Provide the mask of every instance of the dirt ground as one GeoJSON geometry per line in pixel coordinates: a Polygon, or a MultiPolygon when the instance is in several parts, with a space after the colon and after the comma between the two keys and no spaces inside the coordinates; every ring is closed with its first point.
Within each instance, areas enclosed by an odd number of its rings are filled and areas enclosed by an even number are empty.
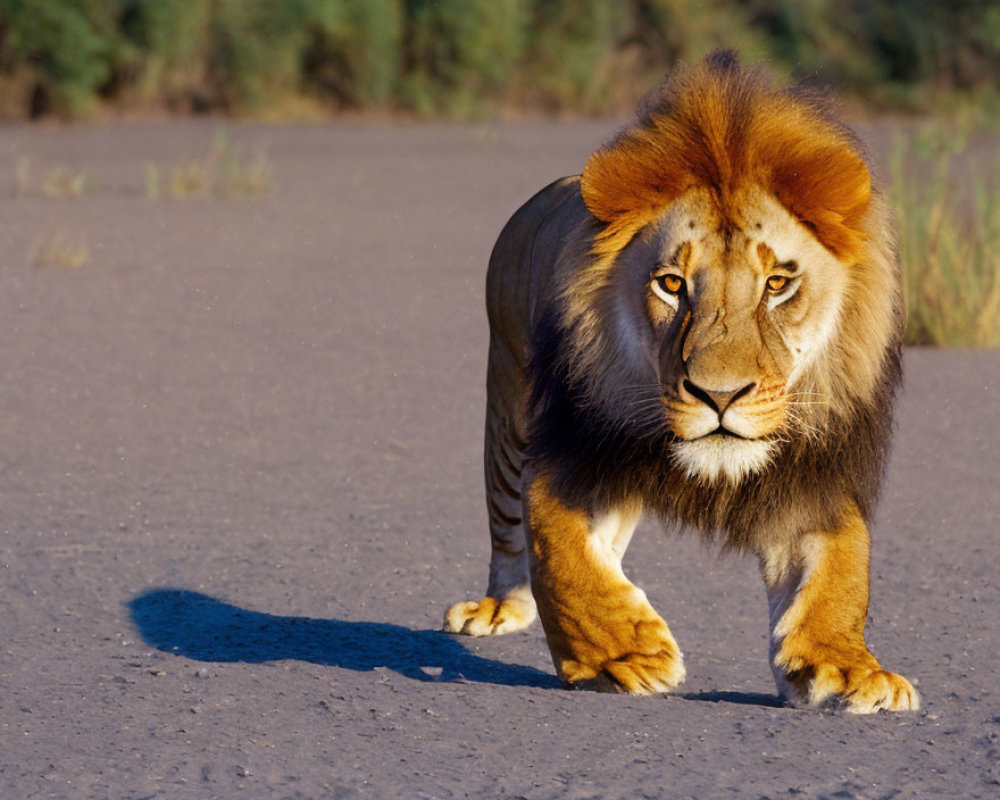
{"type": "MultiPolygon", "coordinates": [[[[480,476],[487,329],[482,296],[486,261],[495,236],[515,207],[549,179],[579,171],[587,154],[613,131],[613,124],[233,126],[229,136],[247,148],[267,147],[274,188],[259,198],[150,200],[143,195],[148,161],[168,166],[208,152],[217,122],[59,128],[0,127],[0,486],[4,502],[0,555],[0,797],[7,798],[900,798],[1000,798],[1000,693],[997,679],[1000,528],[1000,352],[910,351],[895,448],[874,535],[869,643],[884,663],[916,681],[925,707],[918,713],[863,718],[781,707],[766,662],[766,602],[755,564],[709,553],[693,536],[676,537],[644,525],[626,557],[626,569],[668,619],[687,656],[688,680],[674,697],[640,698],[564,691],[555,679],[541,629],[483,641],[438,633],[444,607],[483,590],[489,549],[480,476]],[[18,162],[26,157],[37,175],[59,164],[90,169],[97,191],[81,198],[14,197],[18,162]],[[78,269],[32,266],[38,244],[58,235],[86,243],[90,261],[78,269]]],[[[868,129],[877,152],[884,152],[887,130],[868,129]]]]}

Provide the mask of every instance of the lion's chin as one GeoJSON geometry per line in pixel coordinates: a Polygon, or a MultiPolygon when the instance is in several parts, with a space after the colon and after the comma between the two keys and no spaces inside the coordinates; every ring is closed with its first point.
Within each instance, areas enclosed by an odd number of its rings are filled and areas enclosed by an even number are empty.
{"type": "Polygon", "coordinates": [[[775,441],[760,439],[746,439],[720,434],[712,434],[692,440],[674,442],[672,446],[673,457],[678,466],[685,470],[689,478],[706,480],[712,482],[722,479],[737,483],[760,471],[770,460],[776,447],[775,441]]]}

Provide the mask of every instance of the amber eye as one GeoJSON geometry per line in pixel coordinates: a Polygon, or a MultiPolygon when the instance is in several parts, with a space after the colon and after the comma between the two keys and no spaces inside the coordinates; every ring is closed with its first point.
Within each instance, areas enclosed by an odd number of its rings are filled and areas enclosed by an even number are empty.
{"type": "Polygon", "coordinates": [[[668,294],[673,295],[678,295],[682,290],[684,286],[684,280],[679,276],[672,274],[664,274],[656,278],[655,282],[658,287],[668,294]]]}
{"type": "Polygon", "coordinates": [[[786,288],[789,282],[789,278],[781,275],[771,275],[766,282],[767,288],[770,293],[775,294],[786,288]]]}

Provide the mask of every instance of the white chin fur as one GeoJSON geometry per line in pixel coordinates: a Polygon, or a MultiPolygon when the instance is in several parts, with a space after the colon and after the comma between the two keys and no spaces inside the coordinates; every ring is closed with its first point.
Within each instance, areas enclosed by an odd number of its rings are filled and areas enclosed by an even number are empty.
{"type": "Polygon", "coordinates": [[[715,434],[693,440],[676,442],[672,447],[673,456],[677,464],[686,471],[689,478],[700,478],[713,482],[723,477],[735,483],[741,481],[762,469],[769,461],[775,447],[775,442],[764,440],[748,440],[715,434]]]}

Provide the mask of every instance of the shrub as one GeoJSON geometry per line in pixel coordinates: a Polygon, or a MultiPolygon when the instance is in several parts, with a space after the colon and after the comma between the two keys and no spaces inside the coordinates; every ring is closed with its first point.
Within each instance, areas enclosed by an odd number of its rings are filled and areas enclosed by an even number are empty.
{"type": "Polygon", "coordinates": [[[8,72],[15,65],[23,65],[18,78],[29,84],[26,100],[31,106],[21,112],[36,116],[49,112],[80,114],[89,109],[99,91],[112,76],[117,47],[116,4],[113,0],[0,0],[0,61],[7,62],[8,72]]]}
{"type": "Polygon", "coordinates": [[[403,10],[400,0],[315,0],[313,16],[307,20],[308,39],[302,65],[304,87],[322,98],[332,99],[338,106],[359,107],[388,104],[399,86],[403,33],[403,10]]]}
{"type": "Polygon", "coordinates": [[[200,110],[218,101],[217,92],[210,87],[210,67],[209,60],[213,4],[198,0],[171,0],[167,2],[150,2],[146,0],[122,0],[121,31],[127,45],[127,67],[120,80],[127,85],[126,91],[142,104],[160,103],[175,111],[200,110]]]}
{"type": "Polygon", "coordinates": [[[891,161],[892,192],[899,219],[900,247],[908,321],[906,339],[908,344],[966,346],[1000,346],[1000,156],[984,167],[966,151],[967,135],[939,126],[922,127],[912,136],[899,135],[894,143],[891,161]]]}
{"type": "Polygon", "coordinates": [[[514,68],[523,53],[528,32],[528,0],[406,0],[405,69],[401,98],[404,104],[423,114],[447,109],[468,112],[482,106],[485,98],[496,91],[512,77],[514,68]]]}
{"type": "Polygon", "coordinates": [[[747,0],[752,25],[768,37],[777,56],[800,72],[854,91],[878,105],[890,107],[928,107],[934,104],[933,95],[941,90],[995,90],[1000,87],[1000,9],[993,0],[968,0],[959,4],[938,0],[810,0],[747,0]]]}
{"type": "Polygon", "coordinates": [[[533,92],[543,104],[552,107],[576,107],[591,111],[599,108],[608,97],[611,55],[618,49],[619,42],[631,27],[631,15],[626,5],[610,0],[535,0],[531,22],[532,36],[526,73],[531,77],[526,88],[529,95],[533,92]]]}
{"type": "Polygon", "coordinates": [[[344,107],[386,103],[397,86],[401,30],[400,0],[238,0],[149,2],[145,0],[122,0],[122,29],[132,48],[133,90],[140,101],[158,99],[174,109],[222,107],[236,111],[254,111],[300,93],[344,107]]]}
{"type": "Polygon", "coordinates": [[[508,103],[603,112],[630,103],[680,58],[691,62],[715,47],[732,47],[751,59],[766,57],[883,106],[936,107],[953,91],[981,99],[1000,96],[1000,7],[995,0],[738,0],[313,0],[0,0],[0,115],[7,117],[51,112],[85,114],[99,98],[122,104],[159,105],[181,111],[213,109],[261,113],[302,97],[331,108],[393,106],[425,112],[476,113],[508,103]]]}

